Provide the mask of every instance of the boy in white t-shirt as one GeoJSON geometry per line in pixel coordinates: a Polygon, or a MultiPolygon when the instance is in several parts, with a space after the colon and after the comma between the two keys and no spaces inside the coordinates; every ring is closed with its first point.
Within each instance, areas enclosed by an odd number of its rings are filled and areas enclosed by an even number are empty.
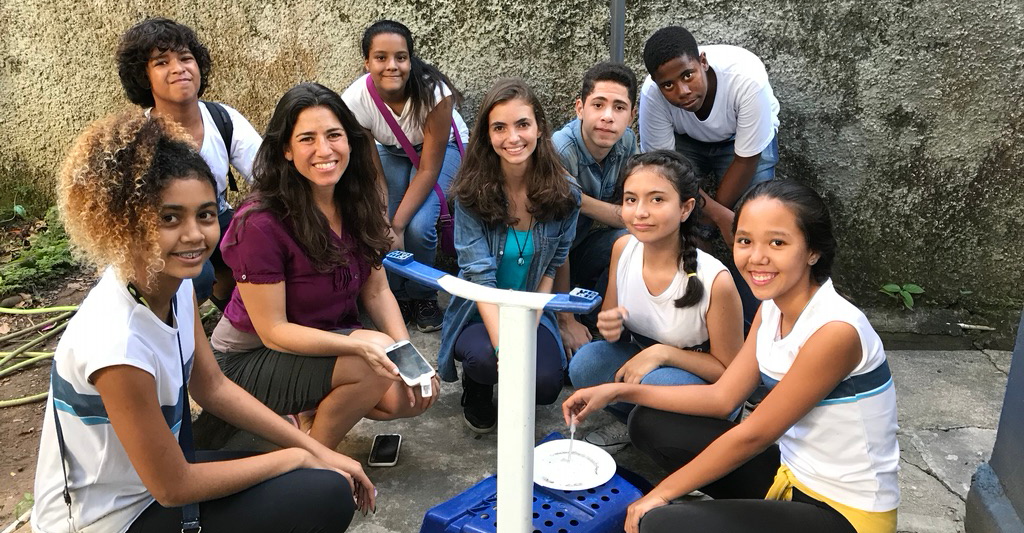
{"type": "MultiPolygon", "coordinates": [[[[732,206],[750,186],[774,178],[774,168],[778,160],[777,136],[779,104],[770,85],[764,64],[752,53],[740,47],[724,45],[698,46],[692,34],[683,27],[669,26],[656,31],[644,45],[644,61],[649,74],[642,87],[639,108],[640,145],[643,152],[661,149],[673,149],[685,155],[695,166],[699,175],[711,175],[715,188],[712,197],[702,191],[705,202],[705,215],[720,231],[727,243],[731,242],[732,206]]],[[[741,281],[730,261],[726,260],[743,298],[745,323],[749,326],[759,303],[741,281]]],[[[701,236],[708,242],[716,233],[711,227],[706,227],[701,236]]]]}
{"type": "MultiPolygon", "coordinates": [[[[198,144],[200,154],[209,166],[217,182],[218,216],[221,234],[225,232],[234,212],[226,199],[231,165],[247,180],[251,182],[252,163],[263,140],[251,124],[236,110],[226,105],[212,102],[200,102],[200,98],[208,87],[211,62],[210,53],[191,28],[165,18],[155,17],[145,19],[132,27],[122,35],[117,52],[118,73],[128,99],[153,114],[167,117],[182,125],[198,144]]],[[[209,298],[222,310],[235,284],[230,272],[220,256],[219,242],[213,254],[193,283],[200,303],[209,298]]],[[[231,176],[231,189],[237,190],[231,176]]]]}

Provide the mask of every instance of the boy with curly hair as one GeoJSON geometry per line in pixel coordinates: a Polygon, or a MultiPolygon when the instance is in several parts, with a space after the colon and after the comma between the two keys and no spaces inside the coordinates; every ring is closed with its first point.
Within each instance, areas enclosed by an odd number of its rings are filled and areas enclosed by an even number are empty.
{"type": "MultiPolygon", "coordinates": [[[[218,217],[222,234],[226,230],[234,211],[227,201],[226,196],[230,175],[230,164],[247,180],[251,182],[252,162],[263,139],[239,112],[227,105],[199,101],[208,86],[212,64],[209,52],[190,27],[165,18],[156,17],[146,19],[132,27],[123,34],[117,50],[118,74],[128,99],[154,115],[162,116],[179,124],[198,142],[200,153],[213,172],[217,185],[218,217]]],[[[234,286],[230,270],[223,262],[218,247],[193,284],[201,302],[209,298],[222,310],[234,286]]]]}

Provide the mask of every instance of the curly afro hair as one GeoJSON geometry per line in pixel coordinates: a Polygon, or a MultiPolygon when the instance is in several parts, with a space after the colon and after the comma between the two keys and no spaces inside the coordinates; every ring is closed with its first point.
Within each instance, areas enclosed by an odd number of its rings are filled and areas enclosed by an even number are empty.
{"type": "Polygon", "coordinates": [[[686,56],[692,59],[699,58],[698,45],[693,35],[683,27],[677,26],[668,26],[658,30],[646,41],[643,52],[643,58],[646,69],[652,77],[658,68],[665,63],[678,57],[686,56]]]}
{"type": "Polygon", "coordinates": [[[199,40],[194,31],[190,28],[166,18],[155,17],[146,19],[132,27],[123,34],[116,53],[117,59],[118,74],[127,97],[133,103],[143,107],[153,107],[155,103],[146,69],[147,64],[154,49],[161,51],[172,50],[179,51],[188,50],[193,54],[199,68],[200,76],[200,85],[197,96],[202,96],[207,88],[212,65],[209,51],[199,40]]]}
{"type": "Polygon", "coordinates": [[[140,110],[111,115],[88,126],[75,142],[60,171],[57,188],[59,209],[75,252],[89,262],[101,268],[113,266],[121,279],[148,286],[163,267],[162,252],[158,243],[158,218],[162,191],[173,179],[196,179],[207,181],[215,189],[215,181],[209,168],[197,151],[191,138],[177,123],[157,117],[150,118],[140,110]],[[138,279],[136,266],[145,266],[146,279],[138,279]]]}

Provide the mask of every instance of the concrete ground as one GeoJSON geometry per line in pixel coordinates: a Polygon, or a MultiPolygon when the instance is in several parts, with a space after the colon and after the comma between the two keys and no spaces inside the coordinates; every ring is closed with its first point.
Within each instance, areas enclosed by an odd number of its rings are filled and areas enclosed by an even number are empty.
{"type": "MultiPolygon", "coordinates": [[[[993,446],[1012,353],[1005,351],[956,350],[940,351],[894,350],[887,352],[897,388],[900,428],[902,501],[897,531],[912,533],[963,533],[964,506],[972,475],[980,462],[988,460],[993,446]]],[[[399,461],[395,467],[366,469],[379,491],[377,513],[366,517],[356,516],[349,531],[356,533],[417,533],[424,515],[433,506],[449,499],[496,471],[497,434],[476,435],[465,426],[459,401],[462,387],[457,383],[445,383],[438,403],[420,418],[390,422],[363,421],[357,425],[338,450],[365,463],[375,433],[399,433],[404,437],[399,461]]],[[[615,456],[617,463],[656,482],[666,474],[630,446],[615,456]]],[[[536,409],[536,435],[539,440],[551,432],[565,429],[557,404],[536,409]]],[[[412,340],[429,359],[438,349],[439,333],[424,334],[413,331],[412,340]]],[[[267,445],[246,434],[238,434],[228,446],[241,449],[266,449],[267,445]]],[[[601,413],[583,425],[583,432],[611,421],[611,416],[601,413]]],[[[29,531],[27,524],[16,530],[20,533],[29,531]]],[[[570,393],[566,387],[561,400],[570,393]]]]}
{"type": "MultiPolygon", "coordinates": [[[[943,533],[963,532],[964,503],[976,465],[988,459],[993,445],[1011,358],[1011,352],[970,350],[944,351],[899,350],[888,353],[897,389],[900,427],[902,503],[899,514],[898,532],[943,533]]],[[[387,422],[360,422],[338,450],[365,463],[375,433],[400,433],[404,438],[397,466],[366,469],[379,491],[377,514],[356,517],[350,531],[361,533],[417,533],[424,515],[434,505],[446,501],[496,471],[497,433],[480,436],[466,428],[459,403],[462,388],[459,383],[444,383],[438,403],[424,415],[416,419],[387,422]]],[[[665,475],[654,463],[629,446],[614,457],[618,463],[656,482],[665,475]]],[[[536,435],[538,440],[552,431],[564,430],[558,403],[536,409],[536,435]]],[[[413,341],[429,359],[437,351],[440,333],[425,334],[413,332],[413,341]]],[[[583,425],[583,432],[612,420],[604,413],[583,425]]],[[[238,436],[231,445],[248,449],[258,444],[250,437],[238,436]]],[[[565,388],[561,400],[571,392],[565,388]]]]}

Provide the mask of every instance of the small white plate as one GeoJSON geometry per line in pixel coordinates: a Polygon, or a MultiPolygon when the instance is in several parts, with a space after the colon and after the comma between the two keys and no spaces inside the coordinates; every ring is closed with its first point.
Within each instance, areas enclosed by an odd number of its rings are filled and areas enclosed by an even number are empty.
{"type": "Polygon", "coordinates": [[[539,485],[556,490],[585,490],[599,486],[610,480],[616,472],[616,463],[610,454],[601,448],[581,440],[576,440],[572,446],[572,458],[569,457],[569,439],[549,441],[536,446],[534,452],[534,482],[539,485]]]}

